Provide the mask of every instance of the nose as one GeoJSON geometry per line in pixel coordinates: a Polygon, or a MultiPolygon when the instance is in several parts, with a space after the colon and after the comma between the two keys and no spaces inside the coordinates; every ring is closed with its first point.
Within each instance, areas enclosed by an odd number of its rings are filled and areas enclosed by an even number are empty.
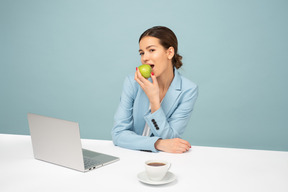
{"type": "Polygon", "coordinates": [[[147,63],[149,59],[149,57],[147,53],[145,54],[143,54],[141,59],[143,64],[147,63]]]}

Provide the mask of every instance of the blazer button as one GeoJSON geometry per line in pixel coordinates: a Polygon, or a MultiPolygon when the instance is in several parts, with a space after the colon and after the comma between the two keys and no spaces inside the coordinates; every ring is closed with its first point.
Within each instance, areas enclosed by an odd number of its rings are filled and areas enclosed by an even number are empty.
{"type": "Polygon", "coordinates": [[[159,131],[159,128],[155,120],[156,119],[153,119],[151,120],[157,131],[158,129],[159,131]]]}
{"type": "Polygon", "coordinates": [[[159,130],[159,126],[157,124],[153,125],[155,126],[156,130],[159,130]]]}

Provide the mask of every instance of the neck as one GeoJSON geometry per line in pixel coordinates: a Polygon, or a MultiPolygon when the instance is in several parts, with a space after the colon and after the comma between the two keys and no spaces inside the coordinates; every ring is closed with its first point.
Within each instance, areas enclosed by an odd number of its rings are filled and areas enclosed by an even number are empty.
{"type": "Polygon", "coordinates": [[[174,76],[174,68],[172,67],[167,69],[169,70],[163,74],[165,75],[160,76],[157,78],[158,84],[160,91],[161,91],[169,90],[168,89],[173,80],[174,76]]]}

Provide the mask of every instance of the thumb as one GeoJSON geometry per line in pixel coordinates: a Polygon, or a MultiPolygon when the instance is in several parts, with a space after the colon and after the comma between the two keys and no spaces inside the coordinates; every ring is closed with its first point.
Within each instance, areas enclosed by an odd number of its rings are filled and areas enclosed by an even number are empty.
{"type": "Polygon", "coordinates": [[[152,71],[151,74],[152,83],[158,85],[158,82],[156,77],[152,71]]]}

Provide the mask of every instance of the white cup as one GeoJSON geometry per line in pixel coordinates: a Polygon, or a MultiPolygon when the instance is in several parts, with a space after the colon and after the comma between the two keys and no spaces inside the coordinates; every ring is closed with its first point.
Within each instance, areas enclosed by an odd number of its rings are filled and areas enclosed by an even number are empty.
{"type": "Polygon", "coordinates": [[[169,162],[162,160],[149,160],[145,162],[145,167],[146,173],[149,179],[154,181],[158,181],[162,180],[165,176],[169,169],[171,164],[169,162]]]}

